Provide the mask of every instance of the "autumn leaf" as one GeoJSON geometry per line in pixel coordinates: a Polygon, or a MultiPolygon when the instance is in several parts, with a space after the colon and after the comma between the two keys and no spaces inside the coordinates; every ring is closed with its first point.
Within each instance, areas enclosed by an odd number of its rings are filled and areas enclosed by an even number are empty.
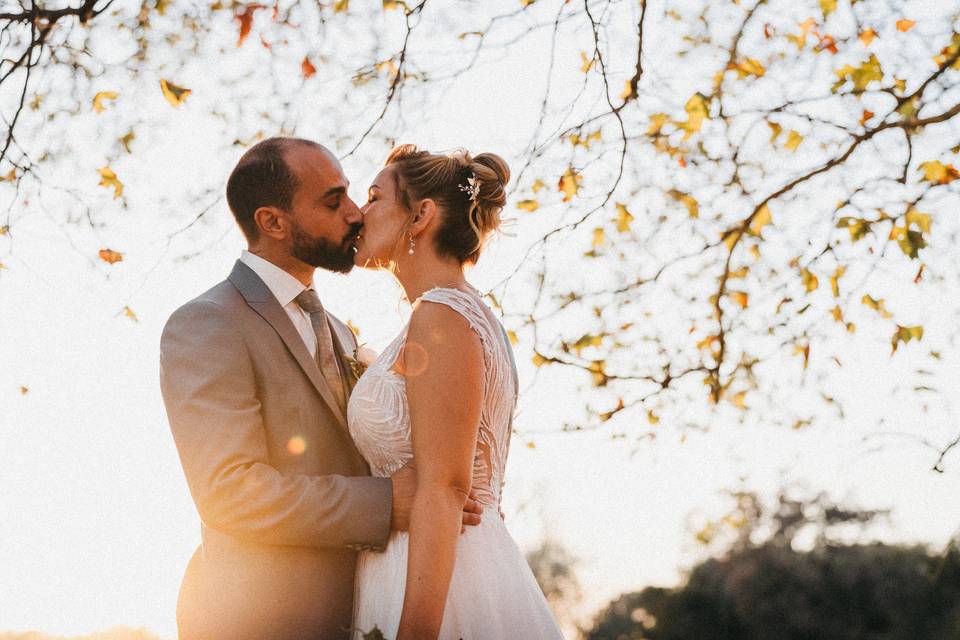
{"type": "Polygon", "coordinates": [[[598,249],[606,243],[606,237],[604,229],[601,227],[596,227],[593,231],[592,239],[591,244],[594,250],[598,249]]]}
{"type": "Polygon", "coordinates": [[[742,234],[741,229],[730,229],[722,233],[721,239],[729,251],[733,251],[734,248],[742,234]]]}
{"type": "Polygon", "coordinates": [[[885,319],[891,318],[892,314],[886,309],[884,299],[873,299],[870,295],[866,294],[861,298],[861,302],[865,305],[877,311],[880,316],[885,319]]]}
{"type": "Polygon", "coordinates": [[[0,176],[0,182],[11,182],[15,181],[17,177],[17,173],[16,168],[12,168],[5,176],[0,176]]]}
{"type": "Polygon", "coordinates": [[[871,119],[875,114],[874,112],[865,109],[859,122],[860,126],[865,126],[867,121],[871,119]]]}
{"type": "Polygon", "coordinates": [[[254,3],[244,6],[242,12],[236,14],[236,18],[240,25],[237,47],[240,47],[248,36],[251,30],[255,12],[260,9],[266,8],[266,5],[254,3]]]}
{"type": "Polygon", "coordinates": [[[878,36],[877,32],[872,28],[868,28],[859,34],[858,38],[865,46],[869,46],[872,41],[878,36]]]}
{"type": "Polygon", "coordinates": [[[801,279],[806,291],[811,292],[817,289],[819,285],[819,281],[816,275],[814,274],[806,268],[801,268],[801,279]]]}
{"type": "Polygon", "coordinates": [[[697,200],[693,196],[674,189],[671,189],[668,193],[673,199],[683,204],[688,210],[689,217],[694,218],[699,218],[699,205],[697,200]]]}
{"type": "Polygon", "coordinates": [[[783,129],[781,125],[775,122],[767,121],[767,123],[771,131],[770,144],[775,143],[781,133],[783,129]]]}
{"type": "Polygon", "coordinates": [[[830,277],[831,289],[834,297],[839,297],[839,280],[844,274],[846,270],[846,266],[838,266],[836,270],[832,273],[830,277]]]}
{"type": "Polygon", "coordinates": [[[20,385],[22,386],[19,387],[19,391],[21,395],[27,395],[30,391],[29,387],[20,385]]]}
{"type": "Polygon", "coordinates": [[[511,329],[507,331],[508,338],[511,344],[515,346],[519,343],[519,339],[517,333],[511,329]]]}
{"type": "Polygon", "coordinates": [[[348,11],[349,5],[349,0],[336,0],[333,6],[334,13],[339,13],[348,11]]]}
{"type": "Polygon", "coordinates": [[[745,400],[747,392],[745,391],[739,391],[731,397],[730,401],[739,409],[746,410],[747,406],[745,400]]]}
{"type": "Polygon", "coordinates": [[[799,25],[801,30],[799,34],[787,34],[786,38],[796,44],[799,50],[804,49],[808,33],[816,26],[817,22],[811,17],[799,25]]]}
{"type": "Polygon", "coordinates": [[[748,307],[749,300],[749,296],[746,292],[738,291],[731,291],[730,295],[734,301],[744,309],[748,307]]]}
{"type": "Polygon", "coordinates": [[[911,229],[907,226],[898,225],[894,225],[891,230],[888,238],[897,242],[903,253],[912,259],[917,259],[919,256],[919,250],[927,246],[926,240],[923,238],[922,231],[911,229]]]}
{"type": "Polygon", "coordinates": [[[124,186],[115,173],[110,167],[105,167],[98,169],[101,179],[97,186],[112,187],[114,190],[114,199],[118,198],[122,196],[124,186]]]}
{"type": "Polygon", "coordinates": [[[540,367],[550,362],[550,360],[539,353],[535,351],[533,356],[532,361],[535,367],[540,367]]]}
{"type": "Polygon", "coordinates": [[[795,346],[794,350],[794,354],[797,355],[798,354],[803,356],[803,368],[807,370],[809,362],[810,347],[809,343],[803,343],[795,346]]]}
{"type": "Polygon", "coordinates": [[[605,361],[601,360],[597,360],[590,363],[588,370],[591,374],[592,382],[595,387],[603,387],[607,385],[609,378],[605,371],[605,361]]]}
{"type": "Polygon", "coordinates": [[[923,326],[916,326],[908,327],[897,325],[897,329],[892,338],[892,353],[896,352],[900,342],[909,342],[914,339],[918,341],[922,340],[924,329],[923,331],[923,326]]]}
{"type": "Polygon", "coordinates": [[[302,75],[305,79],[312,77],[316,73],[316,69],[308,57],[304,57],[304,58],[301,64],[301,71],[302,75]]]}
{"type": "Polygon", "coordinates": [[[526,199],[520,201],[516,203],[516,207],[521,210],[533,213],[535,211],[539,208],[539,202],[535,199],[526,199]]]}
{"type": "Polygon", "coordinates": [[[657,113],[650,116],[650,124],[647,133],[649,135],[659,135],[663,126],[669,121],[669,115],[662,113],[657,113]]]}
{"type": "Polygon", "coordinates": [[[536,193],[545,188],[546,186],[544,182],[538,178],[533,183],[531,186],[531,190],[536,193]]]}
{"type": "Polygon", "coordinates": [[[846,216],[840,218],[836,225],[836,228],[846,228],[849,232],[851,237],[851,241],[855,242],[863,238],[870,229],[870,221],[853,217],[846,216]]]}
{"type": "Polygon", "coordinates": [[[564,195],[563,202],[569,202],[578,192],[582,182],[582,176],[571,167],[569,167],[559,180],[558,188],[564,195]]]}
{"type": "Polygon", "coordinates": [[[163,95],[172,106],[177,107],[183,103],[192,91],[188,89],[178,86],[164,79],[160,79],[160,84],[163,95]]]}
{"type": "Polygon", "coordinates": [[[127,153],[132,153],[130,145],[135,138],[135,132],[131,129],[123,136],[118,140],[122,145],[127,153]]]}
{"type": "Polygon", "coordinates": [[[122,312],[124,316],[134,322],[139,323],[139,319],[133,310],[128,306],[124,306],[122,312]]]}
{"type": "Polygon", "coordinates": [[[103,91],[95,94],[95,95],[92,101],[92,105],[95,112],[102,113],[106,108],[104,101],[110,100],[110,101],[118,99],[119,95],[117,92],[111,91],[103,91]]]}
{"type": "Polygon", "coordinates": [[[791,151],[795,151],[803,141],[804,137],[795,130],[791,130],[788,134],[787,140],[784,146],[791,151]]]}
{"type": "Polygon", "coordinates": [[[730,64],[727,69],[736,70],[739,80],[749,76],[762,77],[765,73],[765,69],[761,63],[757,60],[752,58],[745,58],[730,64]]]}
{"type": "Polygon", "coordinates": [[[762,232],[763,228],[772,222],[772,216],[768,206],[764,203],[753,217],[748,228],[748,233],[754,236],[762,237],[762,232]]]}
{"type": "Polygon", "coordinates": [[[941,185],[947,184],[959,178],[960,178],[960,172],[951,164],[944,164],[939,161],[928,161],[919,165],[919,169],[924,173],[923,180],[936,184],[941,185]]]}
{"type": "Polygon", "coordinates": [[[653,410],[648,410],[647,415],[647,419],[650,425],[657,425],[660,421],[660,417],[655,414],[653,410]]]}
{"type": "Polygon", "coordinates": [[[842,310],[839,306],[835,306],[831,311],[833,317],[838,323],[843,323],[843,317],[842,310]]]}
{"type": "Polygon", "coordinates": [[[111,249],[105,248],[98,251],[99,258],[105,262],[112,265],[123,260],[123,254],[115,251],[111,249]]]}
{"type": "Polygon", "coordinates": [[[880,62],[874,54],[870,54],[870,57],[859,66],[855,67],[849,64],[836,71],[839,80],[832,87],[831,91],[836,92],[848,81],[852,82],[856,91],[864,91],[872,81],[881,81],[883,78],[883,71],[880,62]]]}
{"type": "Polygon", "coordinates": [[[625,102],[629,101],[631,99],[636,96],[635,87],[632,81],[628,79],[625,82],[625,86],[623,90],[620,95],[620,99],[625,102]]]}
{"type": "Polygon", "coordinates": [[[617,202],[616,207],[617,214],[616,225],[617,232],[625,233],[630,231],[630,223],[634,220],[634,216],[627,209],[626,205],[617,202]]]}
{"type": "Polygon", "coordinates": [[[935,63],[941,68],[946,65],[949,60],[954,59],[951,68],[956,70],[960,70],[960,57],[955,57],[960,49],[960,33],[954,32],[950,44],[942,49],[940,54],[934,58],[935,63]]]}
{"type": "Polygon", "coordinates": [[[905,224],[908,226],[913,225],[917,226],[922,233],[930,233],[932,219],[930,214],[926,213],[922,213],[911,207],[904,215],[905,224]]]}
{"type": "Polygon", "coordinates": [[[0,225],[0,237],[7,236],[9,233],[10,227],[7,225],[0,225]]]}
{"type": "Polygon", "coordinates": [[[825,19],[832,13],[836,10],[837,6],[837,0],[820,0],[820,4],[823,15],[825,19]]]}
{"type": "Polygon", "coordinates": [[[581,51],[580,54],[582,65],[581,63],[580,71],[587,74],[593,66],[595,62],[595,58],[588,57],[585,51],[581,51]]]}
{"type": "Polygon", "coordinates": [[[409,11],[408,5],[402,0],[383,0],[383,10],[392,10],[402,8],[407,11],[409,11]]]}
{"type": "Polygon", "coordinates": [[[896,22],[896,27],[898,31],[903,32],[907,32],[915,26],[916,22],[908,19],[901,19],[896,22]]]}
{"type": "Polygon", "coordinates": [[[702,93],[695,93],[687,102],[685,106],[685,111],[688,117],[687,121],[682,123],[676,123],[678,127],[686,131],[683,139],[686,140],[695,133],[699,132],[702,126],[703,120],[709,118],[708,109],[708,100],[702,93]]]}

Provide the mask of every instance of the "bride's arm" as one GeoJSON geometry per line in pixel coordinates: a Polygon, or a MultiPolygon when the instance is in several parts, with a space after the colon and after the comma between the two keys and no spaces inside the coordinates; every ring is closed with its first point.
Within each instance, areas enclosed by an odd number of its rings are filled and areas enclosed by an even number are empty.
{"type": "Polygon", "coordinates": [[[403,608],[397,640],[437,638],[442,623],[444,607],[454,565],[462,511],[470,489],[474,451],[481,412],[483,377],[483,354],[479,339],[462,316],[444,305],[421,302],[412,317],[402,362],[411,416],[412,443],[417,471],[417,488],[410,516],[408,566],[403,608]]]}

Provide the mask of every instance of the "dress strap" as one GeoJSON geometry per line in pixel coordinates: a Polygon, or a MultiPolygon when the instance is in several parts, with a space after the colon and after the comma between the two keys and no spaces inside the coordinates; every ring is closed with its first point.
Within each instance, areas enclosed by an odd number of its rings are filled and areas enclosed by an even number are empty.
{"type": "Polygon", "coordinates": [[[467,319],[471,327],[482,339],[486,343],[490,337],[490,330],[489,323],[482,309],[478,294],[474,294],[457,289],[438,287],[429,290],[419,297],[418,301],[425,301],[442,304],[449,307],[467,319]]]}

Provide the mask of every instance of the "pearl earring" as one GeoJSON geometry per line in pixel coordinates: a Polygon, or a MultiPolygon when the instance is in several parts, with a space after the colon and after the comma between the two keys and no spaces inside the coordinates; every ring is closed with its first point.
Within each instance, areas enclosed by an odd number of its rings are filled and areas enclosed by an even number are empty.
{"type": "Polygon", "coordinates": [[[413,255],[414,253],[414,241],[412,236],[409,237],[409,242],[408,255],[413,255]]]}

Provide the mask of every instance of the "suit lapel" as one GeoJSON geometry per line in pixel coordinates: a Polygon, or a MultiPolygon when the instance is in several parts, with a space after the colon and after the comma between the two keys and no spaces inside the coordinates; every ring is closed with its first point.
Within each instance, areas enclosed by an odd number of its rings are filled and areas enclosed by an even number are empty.
{"type": "Polygon", "coordinates": [[[323,376],[316,361],[310,354],[300,335],[279,303],[266,285],[253,270],[238,260],[228,279],[238,290],[251,308],[261,316],[278,334],[291,354],[310,381],[317,392],[330,408],[342,429],[347,430],[346,418],[333,393],[323,376]]]}
{"type": "Polygon", "coordinates": [[[348,358],[352,358],[341,339],[339,329],[330,318],[329,314],[327,314],[327,320],[333,340],[334,348],[338,363],[341,373],[341,377],[346,387],[346,397],[348,400],[357,380],[352,369],[348,363],[348,358]]]}

